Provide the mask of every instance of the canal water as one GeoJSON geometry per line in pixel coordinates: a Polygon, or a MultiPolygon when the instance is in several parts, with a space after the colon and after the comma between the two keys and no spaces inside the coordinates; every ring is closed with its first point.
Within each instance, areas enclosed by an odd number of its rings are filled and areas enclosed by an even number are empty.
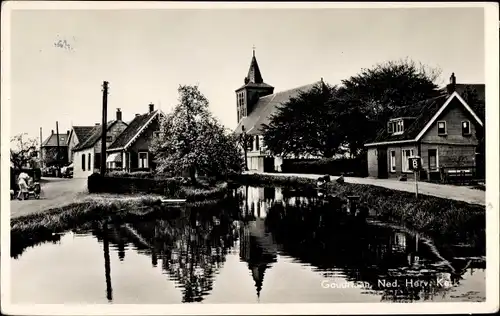
{"type": "Polygon", "coordinates": [[[439,245],[416,234],[375,223],[354,220],[345,213],[346,208],[336,197],[318,196],[316,192],[291,191],[279,188],[242,187],[233,192],[231,197],[219,204],[210,206],[171,208],[154,217],[126,222],[110,219],[85,225],[53,236],[47,240],[24,248],[13,242],[11,252],[11,303],[84,304],[100,303],[111,304],[222,303],[318,303],[363,302],[485,301],[485,263],[480,250],[462,246],[467,241],[456,241],[461,247],[439,245]]]}

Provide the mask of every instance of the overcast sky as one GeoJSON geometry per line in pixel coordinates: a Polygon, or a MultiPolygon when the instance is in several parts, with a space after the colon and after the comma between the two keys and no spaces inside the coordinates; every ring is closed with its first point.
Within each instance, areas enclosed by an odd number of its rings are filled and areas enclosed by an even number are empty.
{"type": "Polygon", "coordinates": [[[178,84],[197,84],[209,100],[212,112],[230,129],[236,126],[236,100],[234,90],[241,86],[248,70],[252,54],[252,46],[256,45],[256,56],[265,82],[275,87],[275,92],[314,82],[323,77],[329,84],[339,84],[341,80],[377,63],[407,57],[443,70],[440,84],[445,84],[453,71],[459,83],[484,83],[484,26],[483,9],[405,9],[237,10],[132,10],[12,11],[11,16],[11,135],[25,132],[36,138],[42,126],[44,140],[59,120],[59,132],[65,132],[73,125],[93,125],[101,120],[101,86],[103,79],[109,81],[108,118],[114,118],[117,106],[122,109],[124,120],[131,120],[135,113],[145,113],[149,101],[167,112],[177,101],[178,84]],[[70,47],[55,47],[60,40],[68,43],[70,47]]]}

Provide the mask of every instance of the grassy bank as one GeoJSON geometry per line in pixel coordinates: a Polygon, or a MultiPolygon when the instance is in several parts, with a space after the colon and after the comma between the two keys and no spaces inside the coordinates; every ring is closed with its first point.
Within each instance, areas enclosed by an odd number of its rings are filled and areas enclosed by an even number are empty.
{"type": "MultiPolygon", "coordinates": [[[[426,234],[431,237],[447,243],[459,239],[471,240],[477,246],[485,249],[485,207],[464,202],[424,195],[420,195],[417,200],[414,194],[370,185],[331,182],[327,184],[326,189],[329,194],[347,200],[347,196],[354,195],[360,197],[361,204],[375,211],[379,220],[397,223],[426,234]]],[[[232,178],[234,182],[249,185],[313,188],[316,186],[316,181],[312,179],[254,174],[247,174],[232,178]]]]}

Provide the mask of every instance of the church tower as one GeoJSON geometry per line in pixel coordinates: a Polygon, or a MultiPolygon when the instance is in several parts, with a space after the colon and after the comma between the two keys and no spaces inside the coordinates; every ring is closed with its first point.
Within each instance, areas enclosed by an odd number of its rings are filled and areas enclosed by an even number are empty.
{"type": "Polygon", "coordinates": [[[248,73],[244,80],[244,85],[235,91],[236,92],[237,110],[237,119],[239,124],[241,119],[249,115],[252,111],[259,98],[268,95],[273,94],[274,88],[264,82],[255,55],[255,47],[253,50],[253,55],[248,73]]]}

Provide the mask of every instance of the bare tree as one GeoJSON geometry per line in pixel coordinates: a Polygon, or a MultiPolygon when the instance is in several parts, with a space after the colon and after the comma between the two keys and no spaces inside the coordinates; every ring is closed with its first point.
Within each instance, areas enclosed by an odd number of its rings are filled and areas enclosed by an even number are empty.
{"type": "Polygon", "coordinates": [[[37,151],[38,145],[38,141],[34,138],[30,138],[23,135],[27,135],[24,132],[23,134],[19,134],[11,138],[10,160],[15,170],[20,170],[29,163],[37,162],[34,155],[37,151]]]}

